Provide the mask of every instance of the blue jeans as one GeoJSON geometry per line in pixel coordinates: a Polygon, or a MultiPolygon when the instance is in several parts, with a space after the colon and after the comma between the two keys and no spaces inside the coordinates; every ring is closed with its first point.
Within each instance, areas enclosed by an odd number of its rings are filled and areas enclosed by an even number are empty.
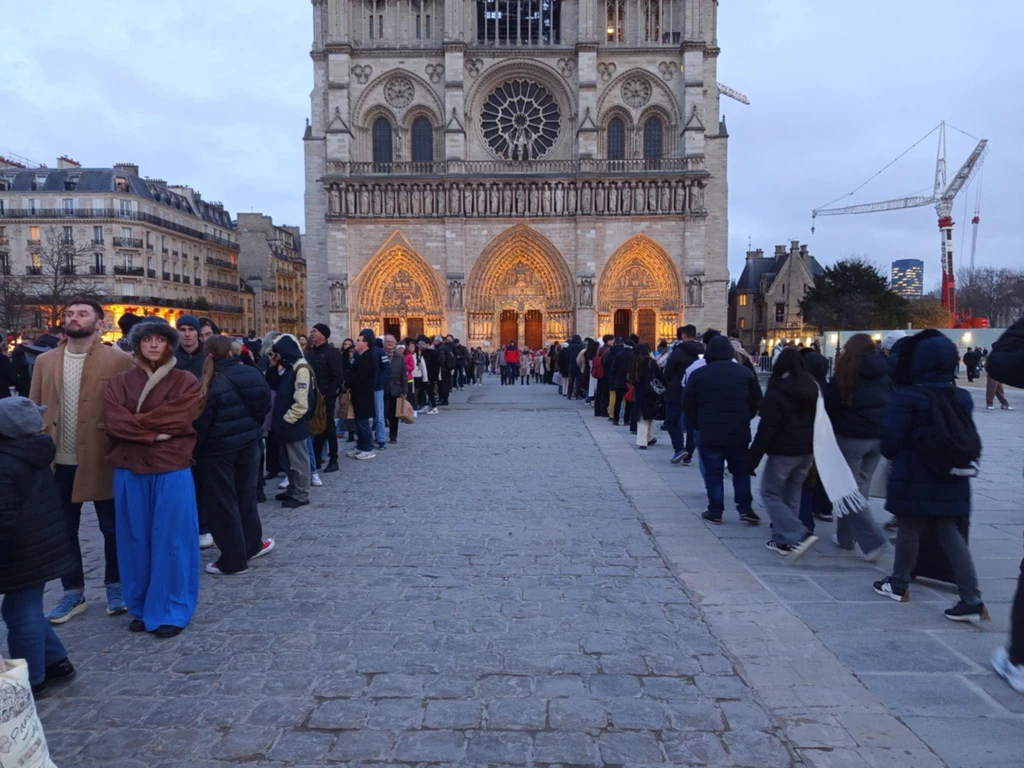
{"type": "Polygon", "coordinates": [[[700,448],[700,458],[703,468],[704,479],[708,498],[708,512],[721,516],[724,510],[724,469],[727,462],[732,475],[733,487],[737,509],[740,513],[752,509],[752,500],[750,478],[747,462],[747,445],[737,446],[709,446],[700,448]]]}
{"type": "Polygon", "coordinates": [[[378,443],[383,443],[387,440],[384,395],[384,391],[382,389],[374,391],[374,399],[375,415],[374,419],[375,425],[376,439],[378,443]]]}
{"type": "Polygon", "coordinates": [[[43,613],[43,594],[45,583],[6,593],[0,604],[0,613],[7,628],[9,658],[25,658],[28,664],[30,684],[37,685],[45,680],[46,667],[67,658],[67,651],[43,613]]]}
{"type": "Polygon", "coordinates": [[[678,452],[684,450],[686,444],[683,425],[684,425],[684,420],[681,403],[667,403],[666,408],[665,427],[669,434],[674,452],[678,452]]]}
{"type": "Polygon", "coordinates": [[[316,458],[314,451],[313,437],[308,435],[306,443],[310,461],[310,469],[311,473],[317,473],[316,462],[316,458]]]}
{"type": "Polygon", "coordinates": [[[371,425],[373,420],[369,418],[356,420],[357,434],[357,449],[361,451],[370,452],[374,447],[373,434],[371,425]]]}

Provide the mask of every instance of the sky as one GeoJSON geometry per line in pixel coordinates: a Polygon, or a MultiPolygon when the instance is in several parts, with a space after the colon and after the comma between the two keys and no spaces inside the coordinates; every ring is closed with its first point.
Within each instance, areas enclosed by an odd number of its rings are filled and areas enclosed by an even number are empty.
{"type": "MultiPolygon", "coordinates": [[[[776,246],[799,238],[824,265],[857,254],[885,267],[899,257],[925,260],[925,290],[938,286],[940,245],[934,207],[857,216],[819,217],[812,236],[810,211],[855,189],[943,121],[991,142],[984,169],[976,263],[980,266],[1020,265],[1019,212],[1022,208],[1024,84],[1024,4],[1016,0],[856,0],[721,0],[719,20],[719,81],[750,96],[749,107],[722,97],[729,133],[729,261],[733,278],[738,277],[748,245],[771,252],[776,246]]],[[[312,84],[312,13],[308,0],[180,0],[170,3],[132,0],[47,0],[35,3],[6,3],[0,20],[5,76],[0,79],[0,154],[13,153],[50,166],[64,153],[90,167],[135,162],[143,175],[195,187],[208,200],[221,200],[232,213],[258,211],[272,215],[276,223],[304,225],[302,137],[312,84]]],[[[932,191],[938,137],[935,133],[843,204],[866,203],[932,191]]],[[[956,259],[968,262],[977,180],[954,204],[956,259]]],[[[951,178],[977,141],[948,129],[947,171],[951,178]]]]}

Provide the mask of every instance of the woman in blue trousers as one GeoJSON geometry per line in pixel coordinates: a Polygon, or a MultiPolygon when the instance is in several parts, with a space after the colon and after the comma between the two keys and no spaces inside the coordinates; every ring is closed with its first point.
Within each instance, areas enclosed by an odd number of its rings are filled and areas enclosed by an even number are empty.
{"type": "Polygon", "coordinates": [[[105,426],[115,445],[106,458],[115,468],[115,499],[118,558],[126,604],[133,618],[129,630],[151,632],[162,639],[176,636],[190,622],[197,603],[199,582],[199,554],[195,491],[190,469],[196,437],[192,422],[198,407],[199,382],[190,372],[174,369],[178,333],[160,318],[150,317],[134,326],[129,338],[136,356],[136,367],[112,378],[105,393],[105,426]]]}

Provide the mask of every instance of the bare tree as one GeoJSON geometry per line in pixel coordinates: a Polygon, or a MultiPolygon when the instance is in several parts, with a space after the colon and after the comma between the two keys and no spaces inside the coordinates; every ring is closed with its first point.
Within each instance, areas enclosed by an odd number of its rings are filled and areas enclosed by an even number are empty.
{"type": "Polygon", "coordinates": [[[1024,311],[1024,269],[1012,268],[981,267],[973,269],[963,269],[957,276],[957,303],[961,311],[971,310],[976,317],[988,317],[991,327],[1005,327],[1015,321],[1024,311]]]}
{"type": "Polygon", "coordinates": [[[22,322],[26,312],[25,277],[2,273],[0,277],[0,330],[10,333],[19,331],[22,327],[22,322]]]}
{"type": "Polygon", "coordinates": [[[69,298],[80,296],[101,299],[103,295],[96,289],[94,281],[88,276],[88,264],[93,248],[89,243],[78,245],[73,238],[66,240],[63,230],[55,226],[45,228],[37,261],[29,266],[29,275],[26,281],[29,287],[26,292],[31,294],[30,301],[42,306],[48,312],[50,324],[57,324],[62,316],[69,298]]]}

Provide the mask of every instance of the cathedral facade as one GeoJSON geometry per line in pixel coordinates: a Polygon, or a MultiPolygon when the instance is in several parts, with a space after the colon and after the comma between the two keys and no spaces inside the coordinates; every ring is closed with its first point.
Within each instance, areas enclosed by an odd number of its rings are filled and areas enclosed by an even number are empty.
{"type": "Polygon", "coordinates": [[[677,324],[725,327],[727,308],[727,132],[720,118],[717,82],[717,0],[312,0],[314,81],[310,122],[304,138],[308,318],[328,320],[336,336],[351,336],[363,327],[401,336],[450,332],[472,346],[494,346],[512,341],[536,347],[576,334],[637,333],[646,342],[673,337],[677,324]]]}

